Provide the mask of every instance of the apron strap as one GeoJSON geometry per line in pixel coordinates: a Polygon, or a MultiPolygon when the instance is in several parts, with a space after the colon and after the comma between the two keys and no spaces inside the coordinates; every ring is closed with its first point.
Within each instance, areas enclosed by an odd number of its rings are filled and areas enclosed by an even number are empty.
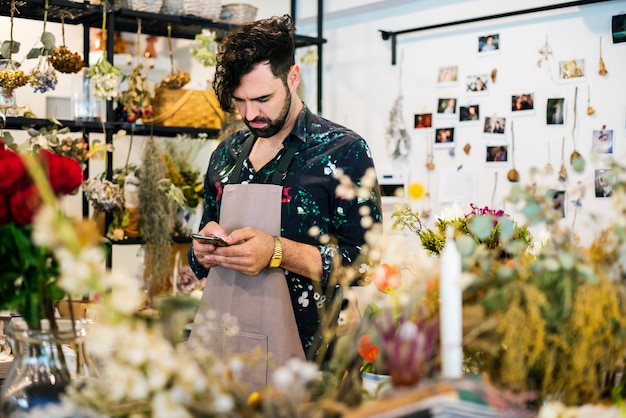
{"type": "MultiPolygon", "coordinates": [[[[284,152],[279,162],[278,166],[272,175],[269,181],[266,181],[267,184],[281,185],[285,178],[290,164],[300,147],[300,140],[296,137],[289,138],[290,141],[288,147],[284,152]]],[[[244,144],[239,155],[234,169],[228,181],[229,184],[238,184],[243,166],[244,161],[248,158],[253,146],[256,141],[256,137],[250,137],[244,144]]]]}
{"type": "Polygon", "coordinates": [[[298,150],[300,146],[300,140],[295,137],[291,137],[289,146],[281,158],[278,166],[274,172],[271,178],[270,184],[281,185],[285,178],[286,177],[288,168],[295,154],[298,150]]]}

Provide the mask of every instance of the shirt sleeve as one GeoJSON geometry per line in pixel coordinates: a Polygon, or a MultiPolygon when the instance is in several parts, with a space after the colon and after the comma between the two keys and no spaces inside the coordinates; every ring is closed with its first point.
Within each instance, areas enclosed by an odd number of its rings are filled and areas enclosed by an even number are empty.
{"type": "Polygon", "coordinates": [[[334,194],[331,222],[336,233],[336,244],[324,245],[319,246],[322,262],[322,286],[337,284],[355,286],[366,284],[364,278],[368,268],[368,263],[364,248],[366,232],[374,225],[382,223],[382,215],[380,191],[375,172],[370,150],[364,140],[360,139],[353,143],[339,159],[337,165],[351,180],[356,190],[356,196],[343,196],[335,190],[330,192],[334,194]],[[335,270],[340,266],[345,267],[349,266],[350,275],[346,276],[335,270]],[[364,213],[371,218],[371,222],[363,223],[364,213]],[[363,181],[365,174],[372,177],[370,181],[363,181]]]}

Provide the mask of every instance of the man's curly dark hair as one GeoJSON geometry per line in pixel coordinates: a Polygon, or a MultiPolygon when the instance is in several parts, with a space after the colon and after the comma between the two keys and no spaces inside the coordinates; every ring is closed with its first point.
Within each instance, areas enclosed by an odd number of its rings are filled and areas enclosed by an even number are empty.
{"type": "Polygon", "coordinates": [[[288,14],[281,17],[272,17],[240,26],[228,35],[219,46],[215,76],[213,86],[222,109],[229,112],[233,110],[232,94],[239,85],[242,77],[251,72],[257,64],[269,62],[273,74],[287,84],[287,76],[291,68],[295,63],[294,53],[295,49],[294,37],[295,29],[293,19],[288,14]]]}

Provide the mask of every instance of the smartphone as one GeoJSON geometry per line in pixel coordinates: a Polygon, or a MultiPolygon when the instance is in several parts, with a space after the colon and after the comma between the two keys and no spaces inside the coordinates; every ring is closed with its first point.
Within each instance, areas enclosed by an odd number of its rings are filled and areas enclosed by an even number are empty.
{"type": "Polygon", "coordinates": [[[202,243],[206,243],[214,245],[220,247],[228,246],[229,244],[227,243],[222,239],[216,236],[210,236],[198,234],[192,234],[191,236],[192,238],[202,242],[202,243]]]}

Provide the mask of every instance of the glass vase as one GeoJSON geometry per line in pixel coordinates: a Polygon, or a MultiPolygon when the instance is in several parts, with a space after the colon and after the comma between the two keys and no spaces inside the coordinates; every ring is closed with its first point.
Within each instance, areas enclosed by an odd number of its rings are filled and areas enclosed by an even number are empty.
{"type": "Polygon", "coordinates": [[[100,99],[96,97],[92,80],[89,76],[89,67],[84,67],[83,69],[72,76],[72,89],[71,103],[73,119],[79,121],[101,121],[103,118],[103,113],[105,109],[105,103],[100,99]]]}
{"type": "Polygon", "coordinates": [[[4,418],[17,418],[28,417],[34,409],[60,403],[60,395],[64,393],[72,379],[91,377],[95,377],[95,370],[85,353],[84,344],[85,328],[78,321],[73,328],[71,320],[57,319],[58,331],[54,332],[49,329],[29,329],[23,318],[13,318],[9,323],[6,335],[11,343],[14,360],[6,378],[2,384],[0,395],[0,415],[4,418]]]}

